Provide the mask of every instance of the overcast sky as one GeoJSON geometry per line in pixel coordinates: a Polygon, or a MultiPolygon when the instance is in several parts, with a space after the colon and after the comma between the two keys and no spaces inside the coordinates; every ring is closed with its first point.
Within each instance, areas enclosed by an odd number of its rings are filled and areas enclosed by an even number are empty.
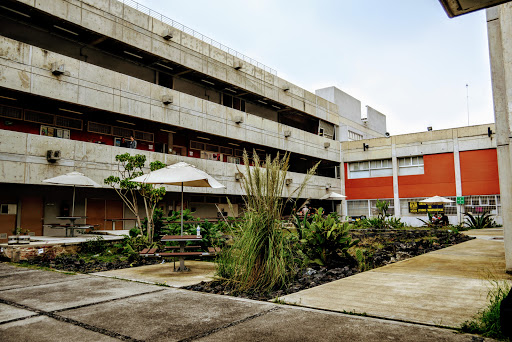
{"type": "Polygon", "coordinates": [[[428,126],[438,129],[466,126],[468,122],[468,102],[470,125],[494,122],[485,10],[452,19],[447,17],[438,0],[240,0],[179,0],[139,0],[138,2],[276,70],[279,76],[309,91],[330,86],[335,86],[362,101],[363,108],[368,105],[386,114],[388,130],[392,135],[422,131],[428,126]],[[466,94],[469,89],[469,102],[466,94]]]}

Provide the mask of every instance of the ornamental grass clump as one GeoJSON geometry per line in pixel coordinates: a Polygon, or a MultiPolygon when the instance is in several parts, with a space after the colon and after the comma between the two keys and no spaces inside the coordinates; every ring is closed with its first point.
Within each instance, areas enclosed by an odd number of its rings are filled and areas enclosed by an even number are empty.
{"type": "Polygon", "coordinates": [[[299,197],[309,179],[314,173],[318,164],[308,172],[301,185],[296,189],[290,192],[288,198],[283,198],[283,194],[286,184],[286,176],[289,166],[289,154],[285,154],[281,159],[279,154],[273,159],[268,155],[263,165],[255,152],[253,156],[254,166],[250,166],[248,154],[244,151],[244,159],[245,170],[241,186],[244,191],[245,211],[242,221],[232,227],[233,242],[231,246],[223,249],[217,260],[218,265],[217,274],[219,278],[236,292],[265,292],[284,287],[294,275],[296,270],[294,252],[287,233],[282,227],[282,215],[285,205],[295,197],[299,197]]]}

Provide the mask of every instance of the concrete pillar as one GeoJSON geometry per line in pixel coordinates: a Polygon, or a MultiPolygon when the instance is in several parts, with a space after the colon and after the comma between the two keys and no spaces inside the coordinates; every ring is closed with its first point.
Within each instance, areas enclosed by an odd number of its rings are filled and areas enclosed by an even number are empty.
{"type": "Polygon", "coordinates": [[[396,146],[394,142],[392,142],[392,161],[393,183],[393,193],[394,199],[395,217],[401,217],[401,213],[400,202],[399,194],[398,173],[399,170],[398,165],[398,160],[396,154],[396,146]]]}
{"type": "MultiPolygon", "coordinates": [[[[339,174],[340,180],[340,184],[341,194],[346,195],[345,182],[345,172],[343,154],[341,143],[340,141],[340,170],[339,174]]],[[[344,219],[346,217],[348,212],[347,209],[347,203],[346,199],[343,199],[341,205],[341,215],[344,219]]],[[[337,136],[340,137],[340,135],[337,136]]]]}
{"type": "Polygon", "coordinates": [[[507,3],[487,10],[487,22],[490,58],[496,130],[497,153],[500,184],[500,190],[504,231],[504,236],[506,267],[507,273],[512,273],[512,169],[510,152],[510,137],[512,133],[511,124],[512,96],[512,3],[507,3]]]}
{"type": "MultiPolygon", "coordinates": [[[[460,157],[458,140],[458,136],[454,136],[453,139],[454,166],[455,172],[456,197],[462,196],[461,174],[460,161],[460,157]]],[[[456,205],[457,211],[457,216],[458,224],[463,221],[462,215],[463,217],[462,210],[462,205],[458,204],[456,205]]]]}

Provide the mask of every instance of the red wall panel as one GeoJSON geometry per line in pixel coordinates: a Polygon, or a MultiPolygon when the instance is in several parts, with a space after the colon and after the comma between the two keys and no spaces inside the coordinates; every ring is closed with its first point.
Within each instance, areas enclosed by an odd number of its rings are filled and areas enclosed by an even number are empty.
{"type": "Polygon", "coordinates": [[[495,149],[488,149],[486,150],[477,150],[460,152],[461,179],[462,183],[462,192],[464,196],[475,195],[487,195],[500,194],[497,158],[497,153],[495,149]]]}
{"type": "Polygon", "coordinates": [[[348,200],[361,199],[372,199],[393,198],[393,177],[377,177],[357,179],[348,179],[347,164],[345,162],[345,194],[348,200]]]}
{"type": "Polygon", "coordinates": [[[445,154],[423,155],[424,165],[424,175],[398,176],[399,192],[400,198],[419,197],[428,197],[436,195],[443,196],[456,196],[454,158],[452,153],[445,153],[445,154]]]}

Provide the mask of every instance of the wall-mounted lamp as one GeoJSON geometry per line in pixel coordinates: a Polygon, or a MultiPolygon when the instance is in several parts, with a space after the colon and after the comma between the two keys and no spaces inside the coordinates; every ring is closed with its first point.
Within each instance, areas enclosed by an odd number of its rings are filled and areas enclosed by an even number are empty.
{"type": "Polygon", "coordinates": [[[286,180],[285,178],[285,185],[288,186],[292,184],[292,179],[291,178],[287,178],[286,180]]]}
{"type": "Polygon", "coordinates": [[[324,142],[324,148],[326,148],[326,149],[330,147],[330,142],[324,142]]]}
{"type": "Polygon", "coordinates": [[[240,181],[244,177],[242,173],[238,172],[236,173],[235,174],[235,179],[236,181],[240,181]]]}
{"type": "Polygon", "coordinates": [[[488,127],[488,133],[487,131],[488,137],[491,137],[493,133],[493,130],[492,132],[491,127],[488,127]]]}
{"type": "Polygon", "coordinates": [[[289,91],[290,90],[290,86],[288,84],[284,84],[282,89],[284,90],[282,91],[289,91]]]}
{"type": "Polygon", "coordinates": [[[433,130],[432,126],[428,126],[427,129],[427,131],[432,131],[433,130]]]}
{"type": "Polygon", "coordinates": [[[284,130],[284,136],[287,138],[291,136],[291,131],[290,130],[286,130],[285,132],[284,130]]]}
{"type": "Polygon", "coordinates": [[[170,95],[163,95],[162,97],[162,101],[164,105],[167,105],[173,103],[173,97],[170,95]]]}
{"type": "Polygon", "coordinates": [[[365,151],[369,149],[369,145],[364,143],[363,144],[363,150],[365,151]]]}

